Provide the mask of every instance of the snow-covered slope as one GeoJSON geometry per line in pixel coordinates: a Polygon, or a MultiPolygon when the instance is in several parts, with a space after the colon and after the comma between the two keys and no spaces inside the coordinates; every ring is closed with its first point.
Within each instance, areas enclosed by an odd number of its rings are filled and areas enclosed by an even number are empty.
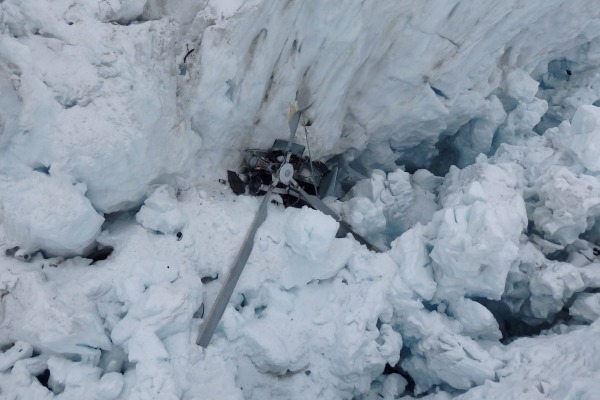
{"type": "Polygon", "coordinates": [[[600,249],[593,246],[600,238],[600,165],[596,156],[600,135],[600,9],[593,0],[423,1],[138,0],[66,1],[3,0],[0,4],[0,351],[0,398],[192,399],[197,398],[392,398],[424,394],[432,398],[594,398],[599,377],[596,320],[600,314],[600,249]],[[205,350],[195,345],[196,335],[259,205],[259,199],[236,195],[215,181],[229,168],[237,168],[244,147],[268,147],[275,138],[286,138],[289,104],[313,106],[306,112],[310,123],[296,139],[309,142],[314,158],[336,157],[365,176],[340,200],[326,200],[360,233],[389,251],[373,254],[350,238],[334,238],[338,223],[314,210],[269,206],[269,217],[257,235],[255,249],[211,345],[205,350]],[[109,259],[92,264],[83,256],[99,244],[115,248],[109,259]]]}

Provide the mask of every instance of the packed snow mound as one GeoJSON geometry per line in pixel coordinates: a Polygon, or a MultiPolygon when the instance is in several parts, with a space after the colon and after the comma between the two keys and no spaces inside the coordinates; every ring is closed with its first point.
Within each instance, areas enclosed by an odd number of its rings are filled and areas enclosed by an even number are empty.
{"type": "Polygon", "coordinates": [[[112,212],[138,205],[143,199],[150,184],[162,180],[181,169],[183,160],[198,147],[199,142],[193,134],[180,129],[177,114],[177,84],[175,60],[176,41],[174,24],[165,19],[136,25],[122,26],[108,23],[98,8],[63,2],[49,8],[39,7],[34,3],[10,2],[3,5],[2,33],[3,39],[0,48],[2,56],[2,77],[8,89],[5,102],[12,101],[7,109],[3,109],[2,121],[19,121],[4,123],[2,151],[6,169],[43,167],[66,175],[87,185],[87,196],[95,208],[102,212],[112,212]]]}
{"type": "Polygon", "coordinates": [[[64,176],[47,175],[39,172],[32,172],[18,179],[0,177],[0,219],[4,233],[6,249],[18,246],[28,254],[42,249],[49,255],[70,256],[84,252],[94,242],[100,231],[104,218],[98,214],[84,195],[86,188],[82,183],[73,184],[64,176]]]}
{"type": "Polygon", "coordinates": [[[400,168],[386,174],[380,170],[372,171],[370,177],[360,181],[345,195],[344,202],[332,205],[339,210],[341,216],[358,232],[383,248],[390,242],[417,223],[426,224],[431,220],[435,211],[439,208],[436,197],[438,189],[442,182],[441,178],[435,176],[426,170],[418,170],[412,175],[400,168]]]}
{"type": "Polygon", "coordinates": [[[586,322],[592,323],[600,317],[600,293],[583,293],[578,295],[573,304],[569,309],[569,314],[573,316],[575,319],[586,322]]]}
{"type": "Polygon", "coordinates": [[[172,186],[164,185],[155,188],[145,201],[143,206],[136,215],[136,221],[146,228],[166,234],[172,234],[182,230],[188,225],[188,218],[178,205],[177,200],[177,192],[172,186]]]}
{"type": "Polygon", "coordinates": [[[53,352],[69,354],[76,354],[85,359],[92,358],[100,349],[109,350],[112,346],[104,331],[102,322],[94,305],[89,303],[83,294],[61,289],[61,284],[50,284],[46,282],[47,277],[43,270],[34,270],[14,275],[9,268],[3,272],[0,284],[0,288],[4,294],[10,294],[3,302],[2,326],[0,328],[2,335],[2,346],[6,346],[17,340],[25,340],[37,349],[53,352]]]}
{"type": "Polygon", "coordinates": [[[600,162],[598,158],[600,134],[600,108],[590,105],[583,105],[577,109],[573,116],[571,125],[572,133],[572,142],[570,147],[572,152],[586,169],[593,173],[600,172],[600,162]]]}
{"type": "Polygon", "coordinates": [[[445,208],[435,213],[430,228],[430,235],[434,237],[431,255],[433,268],[438,284],[438,296],[448,299],[457,294],[494,299],[499,299],[504,291],[504,284],[511,264],[517,259],[519,239],[521,234],[528,224],[524,201],[516,187],[517,183],[510,170],[506,170],[499,166],[483,164],[474,164],[462,170],[453,167],[447,176],[440,200],[445,208]],[[474,276],[478,276],[477,280],[469,280],[474,276]]]}
{"type": "Polygon", "coordinates": [[[563,332],[549,332],[545,335],[534,338],[519,339],[508,346],[502,357],[507,366],[499,372],[500,382],[488,382],[463,394],[453,397],[445,393],[423,397],[429,400],[447,400],[451,398],[463,400],[477,399],[514,400],[525,398],[534,400],[559,399],[593,399],[600,388],[598,381],[599,361],[597,356],[600,349],[596,338],[599,332],[600,325],[597,321],[589,326],[570,331],[565,325],[563,332]]]}

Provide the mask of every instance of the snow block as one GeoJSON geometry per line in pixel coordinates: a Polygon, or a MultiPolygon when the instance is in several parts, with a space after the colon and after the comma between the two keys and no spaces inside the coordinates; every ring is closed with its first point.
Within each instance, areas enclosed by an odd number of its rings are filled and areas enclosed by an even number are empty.
{"type": "Polygon", "coordinates": [[[162,185],[155,188],[151,193],[140,210],[136,215],[137,222],[148,229],[165,234],[173,234],[182,230],[188,225],[188,219],[185,213],[178,204],[175,189],[168,185],[162,185]]]}
{"type": "Polygon", "coordinates": [[[563,245],[572,243],[578,239],[579,235],[589,229],[588,222],[592,217],[600,215],[600,183],[594,176],[576,173],[565,167],[559,166],[552,166],[535,180],[535,188],[540,199],[539,204],[532,213],[532,218],[536,226],[547,234],[549,238],[563,245]]]}
{"type": "Polygon", "coordinates": [[[43,250],[52,255],[69,256],[81,254],[91,245],[99,234],[104,218],[97,213],[84,195],[85,186],[74,185],[67,180],[37,172],[33,173],[19,180],[7,179],[0,179],[0,218],[3,222],[9,247],[18,246],[30,253],[39,250],[43,250]]]}
{"type": "Polygon", "coordinates": [[[572,136],[571,149],[583,166],[585,166],[589,171],[596,172],[600,172],[600,157],[597,156],[600,154],[600,108],[590,105],[583,105],[578,108],[573,117],[571,122],[572,136]]]}
{"type": "Polygon", "coordinates": [[[334,219],[320,212],[304,206],[301,210],[290,208],[286,209],[285,213],[288,220],[285,231],[286,243],[292,248],[294,252],[307,258],[312,261],[316,261],[327,258],[327,253],[332,242],[335,238],[339,225],[334,219]]]}
{"type": "Polygon", "coordinates": [[[426,228],[433,247],[430,253],[435,279],[438,284],[437,295],[445,299],[452,299],[464,296],[479,296],[491,299],[499,299],[504,291],[505,281],[512,262],[518,257],[518,246],[521,233],[527,225],[527,218],[523,198],[517,189],[517,179],[510,173],[510,169],[488,164],[474,164],[462,170],[452,167],[440,192],[441,201],[446,208],[435,213],[432,221],[426,228]]]}
{"type": "Polygon", "coordinates": [[[13,367],[13,366],[17,361],[31,357],[33,353],[33,346],[28,343],[20,341],[17,341],[11,348],[1,353],[0,354],[0,372],[3,372],[13,367]]]}
{"type": "Polygon", "coordinates": [[[511,69],[506,75],[505,80],[503,83],[502,87],[507,95],[519,102],[529,103],[533,100],[538,90],[539,82],[536,81],[524,71],[520,69],[511,69]]]}
{"type": "Polygon", "coordinates": [[[600,316],[600,293],[582,293],[578,295],[573,304],[569,309],[569,314],[573,316],[575,319],[586,322],[591,323],[597,320],[600,316]]]}
{"type": "Polygon", "coordinates": [[[402,278],[420,297],[426,300],[431,300],[436,290],[437,285],[433,278],[433,272],[430,259],[426,248],[426,240],[423,234],[424,228],[419,224],[413,228],[406,232],[392,243],[392,248],[389,254],[399,267],[402,278]]]}

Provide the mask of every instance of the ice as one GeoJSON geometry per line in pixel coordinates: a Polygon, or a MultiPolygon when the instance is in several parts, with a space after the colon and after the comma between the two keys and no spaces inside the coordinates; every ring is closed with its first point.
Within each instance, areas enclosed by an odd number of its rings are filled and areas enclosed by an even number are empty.
{"type": "Polygon", "coordinates": [[[126,399],[261,398],[395,398],[418,395],[427,398],[596,398],[599,266],[594,249],[600,236],[595,135],[598,131],[600,9],[590,0],[481,1],[474,5],[463,2],[349,1],[342,5],[327,2],[106,0],[97,4],[59,0],[45,5],[29,0],[4,0],[0,11],[0,397],[33,399],[68,398],[126,399]],[[309,208],[287,210],[269,203],[267,220],[256,235],[255,248],[208,349],[199,348],[194,341],[262,199],[236,195],[215,181],[239,166],[242,148],[265,148],[286,135],[289,104],[310,107],[295,139],[310,146],[315,160],[336,156],[367,178],[357,183],[343,200],[325,199],[359,232],[389,252],[371,253],[351,237],[336,238],[337,222],[309,208]],[[106,260],[83,259],[96,244],[115,248],[106,260]],[[520,328],[536,337],[516,339],[520,328]]]}
{"type": "Polygon", "coordinates": [[[504,283],[511,265],[517,259],[519,239],[527,220],[523,199],[516,187],[517,181],[508,171],[499,166],[484,164],[475,164],[462,170],[452,169],[447,177],[442,193],[442,201],[447,207],[435,213],[429,228],[433,248],[430,254],[435,278],[438,284],[437,295],[443,298],[465,295],[499,299],[504,291],[504,283]],[[477,280],[470,280],[472,276],[477,276],[477,280]]]}
{"type": "Polygon", "coordinates": [[[531,310],[533,315],[538,318],[546,318],[550,312],[555,313],[561,309],[563,304],[575,293],[583,289],[584,284],[577,270],[568,264],[563,264],[549,262],[541,267],[542,272],[534,274],[529,284],[532,296],[531,301],[531,310]]]}
{"type": "Polygon", "coordinates": [[[428,312],[423,309],[408,316],[403,322],[403,336],[413,354],[401,363],[415,379],[417,386],[417,393],[427,390],[432,386],[444,382],[458,389],[468,389],[475,385],[481,385],[487,380],[495,380],[495,370],[502,366],[502,362],[494,358],[471,338],[458,334],[459,324],[436,312],[428,312]]]}
{"type": "Polygon", "coordinates": [[[405,378],[398,374],[390,374],[382,378],[381,388],[377,391],[378,396],[387,399],[392,399],[404,393],[406,387],[408,382],[405,378]]]}
{"type": "Polygon", "coordinates": [[[151,230],[166,234],[173,234],[184,229],[188,223],[188,219],[178,205],[176,191],[173,187],[166,185],[161,185],[153,190],[136,216],[136,220],[144,227],[151,230]]]}
{"type": "MultiPolygon", "coordinates": [[[[487,399],[556,399],[570,398],[593,399],[598,388],[597,380],[598,362],[597,357],[598,345],[595,339],[600,325],[595,323],[590,326],[567,333],[520,339],[510,344],[504,356],[508,365],[500,374],[503,378],[498,382],[489,382],[456,397],[461,400],[486,398],[487,399]]],[[[441,395],[431,397],[439,400],[447,398],[441,395]]]]}
{"type": "Polygon", "coordinates": [[[306,207],[301,210],[297,210],[292,208],[286,210],[287,218],[285,234],[286,241],[296,254],[304,256],[310,260],[315,262],[327,257],[327,253],[332,243],[339,226],[337,222],[330,217],[323,214],[315,210],[306,207]]]}
{"type": "Polygon", "coordinates": [[[534,100],[534,98],[538,90],[539,83],[535,80],[526,72],[520,69],[512,69],[506,73],[506,77],[503,84],[503,94],[511,98],[520,103],[529,103],[534,100]]]}
{"type": "MultiPolygon", "coordinates": [[[[199,143],[192,135],[183,142],[176,115],[176,79],[171,73],[174,68],[167,54],[174,54],[173,25],[166,21],[157,21],[125,27],[102,23],[94,18],[97,10],[80,5],[74,8],[60,2],[50,9],[31,6],[26,3],[22,12],[12,4],[8,5],[23,21],[25,29],[20,27],[4,38],[1,50],[11,64],[12,90],[23,100],[19,120],[6,135],[11,141],[4,151],[5,157],[11,157],[16,165],[35,168],[41,165],[67,175],[73,180],[87,184],[87,196],[95,208],[103,212],[111,212],[138,205],[142,201],[148,187],[157,180],[174,181],[167,175],[180,170],[181,163],[199,143]]],[[[132,2],[125,2],[122,8],[133,7],[132,2]]],[[[12,24],[4,27],[11,33],[12,24]]]]}
{"type": "Polygon", "coordinates": [[[124,344],[128,350],[130,361],[135,362],[150,359],[166,359],[168,354],[159,341],[168,336],[186,329],[192,316],[200,306],[201,302],[197,297],[202,293],[194,292],[189,293],[187,284],[180,283],[153,285],[146,290],[137,301],[133,303],[124,318],[115,325],[111,334],[111,340],[116,344],[124,344]]]}
{"type": "Polygon", "coordinates": [[[384,248],[394,239],[417,223],[427,224],[432,218],[433,214],[439,207],[436,201],[436,194],[441,180],[425,170],[417,170],[413,176],[400,168],[386,174],[380,170],[374,170],[370,177],[360,181],[346,194],[344,202],[337,206],[342,216],[356,231],[384,248]]]}
{"type": "Polygon", "coordinates": [[[473,338],[494,340],[502,337],[498,324],[491,312],[481,304],[472,300],[465,298],[461,298],[456,301],[451,303],[448,308],[448,314],[457,320],[462,326],[462,332],[466,335],[473,338]]]}
{"type": "Polygon", "coordinates": [[[569,309],[569,314],[573,316],[575,319],[590,323],[596,321],[600,315],[600,293],[580,293],[576,298],[573,304],[569,309]]]}
{"type": "Polygon", "coordinates": [[[0,372],[3,372],[13,367],[16,362],[22,359],[26,359],[31,357],[33,353],[33,346],[30,344],[25,342],[17,341],[13,346],[0,355],[0,372]]]}
{"type": "Polygon", "coordinates": [[[585,174],[577,174],[565,168],[557,167],[550,167],[544,174],[539,177],[535,183],[539,190],[540,206],[533,211],[533,219],[536,225],[556,241],[561,244],[569,244],[573,242],[590,227],[588,221],[599,213],[600,201],[600,183],[595,177],[585,174]]]}
{"type": "Polygon", "coordinates": [[[473,163],[478,155],[482,153],[487,155],[492,149],[493,141],[495,132],[500,125],[505,121],[507,115],[501,102],[496,96],[492,95],[486,105],[485,112],[483,116],[470,121],[459,129],[454,140],[454,146],[459,154],[459,158],[456,165],[460,167],[463,167],[473,163]]]}
{"type": "Polygon", "coordinates": [[[400,273],[404,281],[424,300],[431,300],[436,291],[437,285],[433,278],[433,271],[430,258],[426,246],[426,239],[424,235],[424,228],[419,225],[406,232],[393,242],[390,255],[398,265],[400,269],[400,273]]]}
{"type": "Polygon", "coordinates": [[[571,128],[573,133],[571,149],[577,158],[585,168],[592,172],[600,172],[600,164],[597,156],[599,149],[597,145],[600,134],[600,108],[590,105],[583,105],[577,109],[572,119],[571,128]]]}
{"type": "Polygon", "coordinates": [[[22,339],[38,348],[53,352],[77,354],[83,358],[95,357],[99,353],[99,349],[109,350],[112,346],[104,331],[102,322],[93,304],[88,303],[81,294],[68,291],[57,293],[57,288],[53,285],[47,283],[47,275],[42,271],[32,271],[18,274],[18,277],[8,271],[4,271],[2,275],[2,283],[7,285],[6,293],[10,293],[3,302],[4,308],[3,323],[0,329],[4,343],[9,341],[22,339]]]}
{"type": "Polygon", "coordinates": [[[83,252],[94,242],[105,219],[95,211],[88,199],[83,196],[85,185],[74,184],[63,176],[54,177],[36,171],[19,179],[0,179],[0,217],[3,221],[7,248],[17,246],[29,253],[42,250],[52,255],[74,255],[83,252]]]}

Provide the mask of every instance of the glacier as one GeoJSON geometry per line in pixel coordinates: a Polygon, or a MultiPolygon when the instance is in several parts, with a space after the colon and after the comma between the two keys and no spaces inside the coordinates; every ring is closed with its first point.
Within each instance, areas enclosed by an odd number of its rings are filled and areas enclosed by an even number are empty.
{"type": "Polygon", "coordinates": [[[412,1],[144,0],[57,1],[3,0],[0,11],[0,398],[53,399],[377,399],[419,398],[436,399],[592,399],[597,395],[600,370],[597,341],[600,311],[600,161],[600,10],[592,0],[412,1]],[[296,140],[311,147],[313,159],[335,159],[356,183],[339,198],[326,198],[327,204],[384,252],[373,254],[350,237],[336,238],[338,222],[312,209],[269,206],[267,220],[257,233],[253,252],[210,346],[203,350],[194,341],[261,200],[237,195],[217,181],[239,165],[245,148],[268,148],[276,138],[286,138],[289,107],[312,105],[296,140]],[[110,246],[115,250],[105,261],[86,258],[91,250],[110,246]]]}

